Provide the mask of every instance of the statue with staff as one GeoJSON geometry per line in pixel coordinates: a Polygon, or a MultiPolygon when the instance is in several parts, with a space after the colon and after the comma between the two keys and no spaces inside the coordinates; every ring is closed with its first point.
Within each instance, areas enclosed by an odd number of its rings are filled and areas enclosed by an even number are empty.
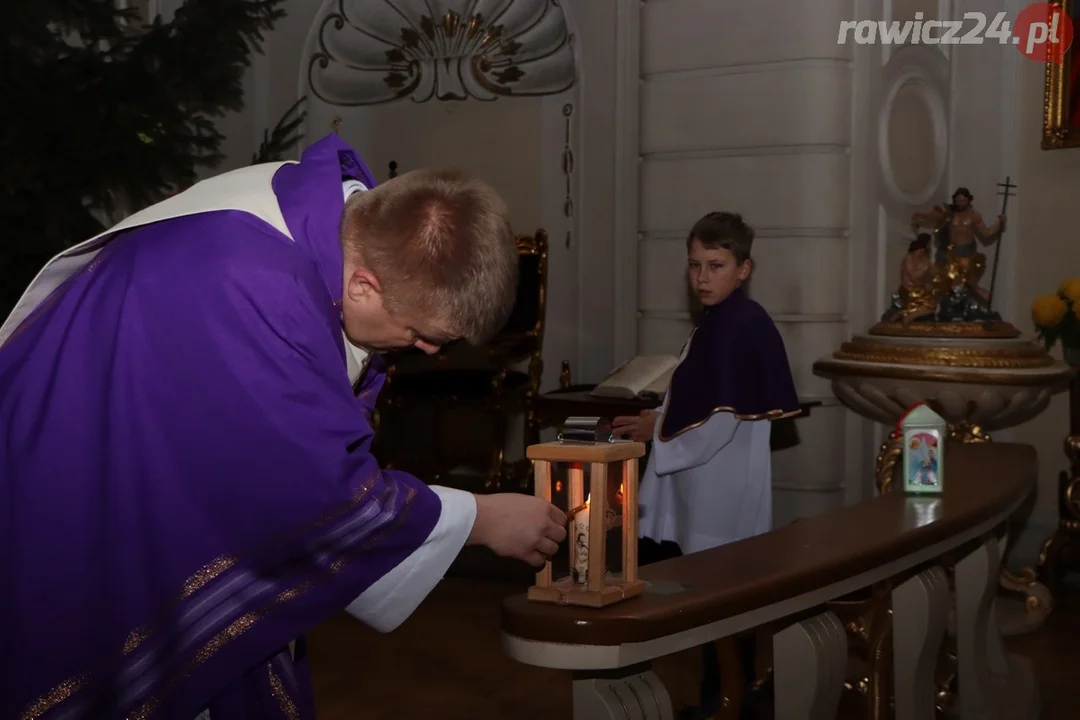
{"type": "MultiPolygon", "coordinates": [[[[884,320],[908,322],[915,320],[945,322],[1001,321],[1001,316],[991,307],[1000,253],[1000,240],[1005,230],[1007,202],[1016,186],[1007,177],[1004,183],[998,183],[1003,197],[1002,208],[994,225],[986,225],[981,213],[973,207],[974,197],[966,187],[960,187],[953,193],[950,203],[937,206],[932,211],[915,213],[912,217],[912,228],[917,233],[924,228],[930,228],[935,241],[932,268],[920,273],[902,272],[901,286],[884,320]],[[981,243],[984,247],[996,243],[994,265],[989,289],[983,287],[981,282],[986,270],[986,256],[978,250],[981,243]]],[[[921,257],[927,254],[926,241],[913,243],[910,255],[918,250],[921,257]]],[[[902,268],[907,268],[920,258],[906,257],[902,268]]]]}

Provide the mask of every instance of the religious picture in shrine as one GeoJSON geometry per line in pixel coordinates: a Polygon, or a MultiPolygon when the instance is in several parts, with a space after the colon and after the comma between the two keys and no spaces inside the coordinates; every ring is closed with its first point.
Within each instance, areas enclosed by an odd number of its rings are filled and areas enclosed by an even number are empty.
{"type": "Polygon", "coordinates": [[[906,493],[921,494],[941,494],[944,490],[945,439],[948,433],[948,426],[945,420],[924,403],[919,403],[908,411],[899,421],[897,431],[901,436],[903,444],[903,467],[904,489],[906,493]]]}
{"type": "Polygon", "coordinates": [[[908,479],[908,484],[916,486],[938,486],[938,464],[937,455],[940,439],[935,431],[914,433],[908,440],[908,447],[913,461],[910,466],[909,471],[911,475],[908,479]]]}

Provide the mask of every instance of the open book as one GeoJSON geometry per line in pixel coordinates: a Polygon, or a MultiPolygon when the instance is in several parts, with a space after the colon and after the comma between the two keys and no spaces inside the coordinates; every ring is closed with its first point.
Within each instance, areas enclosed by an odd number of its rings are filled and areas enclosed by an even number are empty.
{"type": "Polygon", "coordinates": [[[615,368],[590,394],[597,396],[632,399],[637,398],[662,400],[665,394],[673,373],[679,362],[678,357],[667,355],[639,356],[615,368]]]}

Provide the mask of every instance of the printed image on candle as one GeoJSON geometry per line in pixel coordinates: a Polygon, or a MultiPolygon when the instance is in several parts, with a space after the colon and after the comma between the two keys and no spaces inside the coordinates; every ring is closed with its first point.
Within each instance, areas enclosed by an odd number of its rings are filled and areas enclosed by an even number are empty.
{"type": "Polygon", "coordinates": [[[573,554],[573,581],[578,584],[585,584],[587,581],[589,561],[589,498],[587,498],[585,504],[574,517],[573,554]]]}

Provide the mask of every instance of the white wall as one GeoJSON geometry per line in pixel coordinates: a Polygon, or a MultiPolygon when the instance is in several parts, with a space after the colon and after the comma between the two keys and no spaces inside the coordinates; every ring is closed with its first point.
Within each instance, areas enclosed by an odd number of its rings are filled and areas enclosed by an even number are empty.
{"type": "MultiPolygon", "coordinates": [[[[287,14],[267,37],[263,54],[255,56],[245,81],[246,103],[244,110],[222,119],[217,126],[227,137],[223,149],[228,159],[216,172],[248,164],[266,128],[271,127],[301,93],[309,94],[307,132],[301,148],[327,134],[335,117],[341,117],[340,134],[359,149],[379,179],[385,178],[389,159],[397,160],[400,172],[422,165],[458,165],[478,173],[500,190],[510,204],[516,231],[530,233],[543,226],[551,237],[547,335],[545,339],[545,387],[555,387],[562,360],[570,360],[575,382],[597,382],[614,366],[614,279],[613,252],[615,175],[614,165],[616,0],[565,0],[561,4],[575,38],[579,76],[577,86],[567,94],[539,99],[501,98],[490,104],[472,101],[418,105],[406,100],[371,110],[334,107],[312,98],[304,76],[313,23],[324,14],[323,4],[308,0],[290,0],[287,14]],[[570,104],[570,132],[574,163],[569,178],[573,217],[565,216],[568,178],[563,166],[567,124],[563,109],[570,104]]],[[[163,13],[172,12],[183,0],[164,0],[163,13]]]]}
{"type": "Polygon", "coordinates": [[[751,3],[721,3],[710,0],[651,0],[640,6],[640,93],[638,233],[618,237],[618,252],[632,256],[638,268],[638,288],[625,290],[621,306],[637,309],[636,336],[621,349],[623,354],[678,353],[692,328],[685,279],[685,241],[691,225],[707,211],[739,211],[756,230],[751,295],[771,313],[783,336],[800,396],[826,403],[799,423],[802,445],[773,455],[775,523],[832,509],[845,501],[847,411],[837,404],[826,383],[812,374],[812,363],[840,344],[849,333],[849,305],[853,92],[851,47],[836,44],[838,23],[852,14],[848,0],[795,3],[767,0],[751,3]]]}
{"type": "MultiPolygon", "coordinates": [[[[953,190],[949,183],[956,147],[951,129],[960,106],[953,100],[955,55],[951,46],[933,45],[892,46],[879,43],[855,46],[856,84],[861,99],[857,106],[855,162],[860,179],[853,184],[853,236],[866,239],[853,245],[852,333],[862,333],[881,317],[899,283],[899,264],[912,238],[910,215],[946,200],[953,190]]],[[[947,0],[857,0],[853,18],[902,23],[922,15],[923,20],[949,20],[955,11],[947,0]]],[[[849,465],[858,474],[850,476],[851,483],[860,485],[860,493],[849,493],[850,500],[870,496],[873,491],[873,460],[888,430],[881,425],[852,423],[857,428],[849,434],[849,442],[858,448],[858,458],[849,465]]]]}

